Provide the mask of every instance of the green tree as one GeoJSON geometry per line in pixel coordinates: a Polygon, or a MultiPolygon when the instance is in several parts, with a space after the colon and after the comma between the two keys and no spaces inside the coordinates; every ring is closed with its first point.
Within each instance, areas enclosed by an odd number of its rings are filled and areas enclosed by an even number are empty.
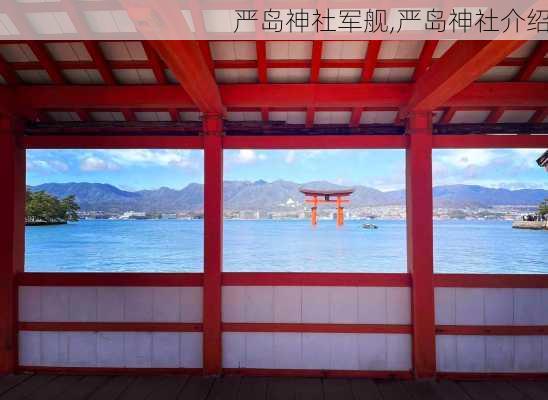
{"type": "Polygon", "coordinates": [[[61,200],[61,203],[62,209],[64,213],[65,218],[69,221],[78,221],[78,217],[77,212],[80,208],[78,204],[76,203],[75,199],[75,195],[70,195],[61,200]]]}
{"type": "Polygon", "coordinates": [[[545,199],[539,206],[539,215],[544,216],[544,215],[548,215],[548,199],[545,199]]]}
{"type": "Polygon", "coordinates": [[[26,195],[26,220],[29,222],[35,222],[54,223],[72,221],[77,221],[78,217],[77,213],[79,207],[75,200],[75,196],[72,195],[60,200],[55,197],[50,195],[43,191],[33,192],[27,190],[26,195]]]}

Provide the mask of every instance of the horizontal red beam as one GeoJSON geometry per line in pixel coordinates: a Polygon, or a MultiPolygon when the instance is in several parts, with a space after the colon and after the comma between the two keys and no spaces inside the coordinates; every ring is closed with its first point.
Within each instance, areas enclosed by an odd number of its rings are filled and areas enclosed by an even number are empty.
{"type": "Polygon", "coordinates": [[[384,379],[389,379],[408,380],[412,379],[412,375],[410,371],[363,371],[341,370],[323,370],[301,369],[261,369],[239,368],[227,368],[223,369],[223,374],[235,374],[243,376],[266,377],[298,377],[302,378],[306,377],[315,378],[361,378],[384,379]]]}
{"type": "Polygon", "coordinates": [[[63,332],[67,331],[84,332],[172,332],[202,332],[202,324],[198,323],[165,323],[157,322],[147,323],[141,322],[137,323],[123,322],[56,322],[19,322],[18,327],[19,331],[44,331],[63,332]]]}
{"type": "Polygon", "coordinates": [[[51,374],[74,375],[136,375],[140,376],[161,375],[202,375],[204,371],[200,368],[123,368],[101,367],[62,367],[40,366],[18,366],[16,370],[17,373],[30,373],[51,374]]]}
{"type": "Polygon", "coordinates": [[[276,332],[315,333],[384,333],[409,334],[413,331],[411,325],[388,325],[366,324],[317,324],[295,323],[222,323],[222,331],[227,332],[276,332]]]}
{"type": "Polygon", "coordinates": [[[544,335],[548,334],[548,326],[470,326],[448,325],[438,325],[436,328],[436,334],[441,335],[499,335],[506,336],[529,335],[544,335]]]}
{"type": "Polygon", "coordinates": [[[173,136],[151,135],[146,136],[100,135],[88,135],[84,136],[76,135],[41,135],[39,136],[25,136],[21,138],[21,145],[28,149],[61,149],[65,148],[86,149],[138,149],[142,148],[163,149],[203,149],[203,138],[198,136],[173,136]]]}
{"type": "Polygon", "coordinates": [[[406,287],[411,286],[410,274],[372,273],[265,273],[243,272],[222,273],[222,284],[225,286],[328,286],[373,287],[377,286],[396,287],[406,287]]]}
{"type": "Polygon", "coordinates": [[[408,138],[403,135],[310,135],[293,136],[291,135],[280,136],[225,136],[223,139],[223,147],[226,149],[330,149],[388,149],[402,149],[407,147],[408,138]]]}
{"type": "MultiPolygon", "coordinates": [[[[413,89],[412,83],[391,83],[315,84],[305,83],[301,84],[227,84],[219,86],[223,103],[227,108],[244,107],[292,108],[307,107],[319,108],[358,107],[400,107],[407,104],[413,89]]],[[[138,109],[171,108],[194,108],[194,103],[182,88],[175,85],[156,85],[94,86],[65,85],[61,86],[18,86],[13,89],[12,102],[16,104],[23,113],[31,109],[109,109],[132,108],[138,109]]],[[[510,83],[473,83],[440,106],[451,107],[495,107],[512,106],[543,107],[548,106],[548,83],[536,82],[514,82],[510,83]]],[[[0,95],[10,96],[9,88],[0,88],[0,95]]]]}
{"type": "Polygon", "coordinates": [[[459,380],[457,381],[468,380],[481,381],[490,380],[488,381],[497,380],[495,381],[502,380],[506,381],[513,380],[544,380],[548,378],[548,373],[531,373],[517,372],[499,373],[487,372],[483,373],[481,372],[477,373],[467,372],[439,372],[435,375],[438,379],[459,380]]]}
{"type": "Polygon", "coordinates": [[[548,274],[529,274],[525,275],[519,274],[434,274],[434,287],[453,287],[476,288],[548,288],[548,274]]]}
{"type": "Polygon", "coordinates": [[[128,287],[135,286],[158,287],[194,287],[203,285],[203,274],[199,273],[30,273],[21,273],[17,275],[17,284],[20,286],[113,286],[128,287]]]}
{"type": "Polygon", "coordinates": [[[548,131],[547,134],[539,134],[531,135],[527,134],[519,135],[515,134],[503,135],[470,134],[462,135],[433,135],[433,148],[452,148],[456,149],[461,148],[548,148],[548,131]]]}

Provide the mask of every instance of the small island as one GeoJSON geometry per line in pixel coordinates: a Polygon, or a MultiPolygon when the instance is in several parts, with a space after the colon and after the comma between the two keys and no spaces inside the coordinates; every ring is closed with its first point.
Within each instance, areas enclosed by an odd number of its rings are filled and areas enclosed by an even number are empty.
{"type": "Polygon", "coordinates": [[[61,199],[48,194],[43,191],[34,192],[27,190],[26,194],[25,223],[28,226],[41,226],[67,224],[68,221],[78,221],[78,216],[77,212],[80,208],[75,200],[75,196],[71,195],[61,199]]]}

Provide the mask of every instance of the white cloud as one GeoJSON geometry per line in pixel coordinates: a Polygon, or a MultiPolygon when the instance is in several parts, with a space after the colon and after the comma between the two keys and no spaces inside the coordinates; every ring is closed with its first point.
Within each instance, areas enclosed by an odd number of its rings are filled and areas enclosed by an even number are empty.
{"type": "Polygon", "coordinates": [[[65,163],[61,161],[55,160],[35,160],[29,159],[26,164],[26,169],[29,171],[36,171],[44,173],[59,172],[65,172],[69,170],[69,166],[65,163]]]}
{"type": "Polygon", "coordinates": [[[461,169],[472,167],[482,167],[490,164],[498,157],[495,151],[487,149],[467,149],[465,150],[449,150],[441,152],[436,158],[439,162],[439,163],[444,164],[461,169]]]}
{"type": "Polygon", "coordinates": [[[101,171],[105,171],[110,170],[110,171],[119,169],[118,165],[112,162],[104,160],[97,157],[91,156],[84,159],[80,164],[80,170],[88,172],[101,171]]]}
{"type": "Polygon", "coordinates": [[[139,149],[132,149],[130,150],[106,150],[99,152],[102,156],[110,158],[115,163],[119,165],[130,166],[136,165],[138,166],[153,165],[166,167],[167,166],[175,166],[183,168],[194,166],[190,150],[161,150],[139,149]]]}
{"type": "Polygon", "coordinates": [[[241,149],[243,150],[239,150],[238,154],[236,156],[235,160],[237,163],[244,164],[253,163],[257,161],[261,161],[267,159],[266,155],[257,152],[253,150],[247,149],[241,149]]]}
{"type": "Polygon", "coordinates": [[[296,154],[295,150],[288,150],[286,154],[284,159],[285,163],[290,164],[291,164],[295,161],[296,155],[296,154]]]}

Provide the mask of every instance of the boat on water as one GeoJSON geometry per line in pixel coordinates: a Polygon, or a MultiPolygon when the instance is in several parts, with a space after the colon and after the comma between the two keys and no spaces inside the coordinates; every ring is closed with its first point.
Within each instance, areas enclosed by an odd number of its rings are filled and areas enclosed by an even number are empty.
{"type": "Polygon", "coordinates": [[[362,225],[362,228],[367,229],[378,229],[378,226],[374,224],[367,223],[362,225]]]}

